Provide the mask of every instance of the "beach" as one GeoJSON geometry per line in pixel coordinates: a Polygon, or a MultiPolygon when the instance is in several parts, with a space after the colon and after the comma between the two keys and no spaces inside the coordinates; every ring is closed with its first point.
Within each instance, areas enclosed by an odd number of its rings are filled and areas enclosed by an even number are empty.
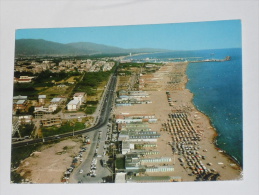
{"type": "Polygon", "coordinates": [[[156,157],[164,157],[162,156],[172,157],[172,161],[167,164],[174,166],[174,172],[152,173],[148,173],[147,176],[164,175],[181,177],[183,181],[194,181],[197,176],[193,172],[187,162],[193,163],[189,158],[192,156],[198,156],[194,163],[198,161],[199,165],[205,166],[205,167],[220,175],[218,180],[237,180],[242,179],[242,169],[231,157],[225,154],[225,152],[216,147],[214,141],[217,134],[216,130],[211,125],[210,119],[196,108],[193,103],[193,94],[185,87],[188,80],[186,73],[187,66],[190,65],[186,62],[172,62],[164,65],[156,72],[149,76],[143,77],[144,81],[143,82],[149,83],[150,79],[157,81],[145,85],[142,89],[143,91],[147,91],[152,102],[151,104],[143,104],[124,107],[116,107],[115,114],[127,113],[132,114],[154,114],[158,118],[158,122],[154,124],[150,124],[151,129],[160,133],[161,135],[157,142],[157,149],[159,152],[156,157]],[[174,132],[178,126],[181,131],[185,130],[185,125],[189,126],[186,130],[191,127],[192,131],[184,132],[182,137],[186,137],[186,141],[177,138],[179,132],[174,132]],[[173,147],[177,148],[177,144],[188,146],[191,146],[183,153],[178,149],[178,153],[173,153],[172,149],[173,147]],[[200,139],[200,141],[197,140],[195,145],[194,141],[188,140],[190,133],[195,133],[200,139]],[[179,125],[174,115],[184,116],[180,121],[179,125]],[[195,148],[196,155],[186,154],[195,150],[192,148],[195,148]],[[183,159],[185,165],[181,165],[179,158],[183,159]],[[168,92],[172,100],[168,102],[168,92]],[[176,124],[175,128],[171,124],[176,124]]]}

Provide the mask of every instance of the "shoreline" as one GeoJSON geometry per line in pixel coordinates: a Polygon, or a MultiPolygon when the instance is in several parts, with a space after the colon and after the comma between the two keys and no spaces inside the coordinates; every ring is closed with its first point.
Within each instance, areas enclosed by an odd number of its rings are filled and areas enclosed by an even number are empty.
{"type": "Polygon", "coordinates": [[[150,128],[158,132],[162,135],[157,141],[157,150],[161,152],[155,157],[159,158],[167,156],[177,160],[168,165],[174,166],[174,172],[160,173],[148,173],[147,176],[159,176],[163,175],[174,176],[180,176],[183,181],[195,181],[197,176],[192,174],[193,170],[187,162],[192,155],[184,153],[184,154],[178,149],[180,152],[173,154],[172,149],[167,143],[176,143],[176,147],[179,144],[186,147],[192,146],[188,143],[189,141],[185,142],[185,146],[183,144],[183,140],[181,131],[189,134],[189,127],[194,128],[201,138],[198,142],[197,140],[198,145],[191,145],[194,147],[200,147],[197,151],[200,156],[198,161],[201,165],[206,167],[216,173],[220,173],[220,181],[231,180],[237,180],[242,179],[242,169],[239,163],[231,156],[225,153],[223,153],[215,143],[218,133],[212,124],[210,117],[200,111],[193,102],[194,95],[186,86],[188,79],[186,71],[189,63],[187,62],[174,62],[170,63],[167,63],[154,73],[142,78],[146,84],[141,90],[146,91],[149,95],[152,104],[145,105],[136,105],[124,107],[117,107],[115,112],[118,114],[122,113],[137,114],[141,111],[141,113],[154,113],[158,118],[158,124],[150,124],[150,128]],[[169,118],[170,114],[184,113],[188,116],[184,120],[190,121],[191,125],[190,127],[184,126],[189,123],[181,125],[178,119],[169,118]],[[173,102],[168,102],[166,92],[169,92],[173,102]],[[186,164],[182,166],[178,159],[183,158],[186,164]],[[159,77],[164,79],[154,79],[157,81],[148,82],[154,78],[159,78],[159,77]],[[206,156],[203,160],[201,156],[206,156]]]}
{"type": "Polygon", "coordinates": [[[197,110],[201,113],[205,115],[208,119],[211,127],[214,129],[215,133],[214,137],[213,138],[213,142],[215,146],[216,149],[221,150],[222,150],[225,155],[230,158],[237,163],[240,168],[243,169],[243,167],[237,159],[233,156],[225,151],[226,150],[221,149],[221,148],[217,143],[217,138],[219,134],[219,133],[216,128],[212,121],[212,119],[204,112],[199,109],[198,108],[196,104],[194,103],[194,99],[195,93],[190,90],[190,89],[186,87],[188,82],[190,81],[186,72],[188,67],[191,64],[189,63],[194,63],[192,62],[188,62],[187,67],[185,73],[185,74],[187,78],[187,82],[185,84],[185,89],[189,90],[193,95],[191,102],[195,108],[197,110]]]}
{"type": "Polygon", "coordinates": [[[213,123],[211,118],[205,113],[199,109],[198,109],[196,104],[194,103],[194,99],[195,93],[194,93],[189,89],[186,87],[189,80],[188,76],[186,72],[188,67],[192,62],[188,62],[187,65],[185,72],[185,75],[187,79],[187,82],[185,84],[185,89],[189,90],[190,93],[194,95],[193,96],[191,100],[191,104],[194,106],[197,111],[201,113],[205,116],[206,116],[209,121],[210,125],[212,128],[214,132],[214,136],[212,138],[212,142],[216,150],[221,150],[223,151],[222,154],[227,158],[228,158],[233,161],[238,165],[238,170],[239,168],[242,172],[243,170],[243,168],[240,163],[235,157],[228,153],[224,150],[222,150],[218,144],[217,143],[218,132],[213,123]]]}

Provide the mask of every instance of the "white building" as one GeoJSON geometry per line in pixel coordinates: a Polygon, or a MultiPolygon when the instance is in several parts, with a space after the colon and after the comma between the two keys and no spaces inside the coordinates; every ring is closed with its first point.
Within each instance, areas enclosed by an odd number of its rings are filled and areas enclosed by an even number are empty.
{"type": "Polygon", "coordinates": [[[80,105],[86,101],[86,97],[87,97],[86,93],[82,92],[77,92],[79,93],[75,93],[73,97],[73,99],[79,101],[80,103],[80,105]]]}
{"type": "Polygon", "coordinates": [[[52,104],[56,104],[60,105],[62,103],[63,99],[61,98],[54,98],[49,102],[52,104]]]}
{"type": "Polygon", "coordinates": [[[32,115],[23,115],[25,116],[20,116],[18,117],[19,121],[19,124],[25,124],[32,123],[32,119],[33,119],[32,115]]]}
{"type": "Polygon", "coordinates": [[[126,173],[116,173],[115,179],[115,183],[126,183],[126,173]]]}
{"type": "Polygon", "coordinates": [[[58,107],[58,105],[56,104],[53,104],[49,105],[48,109],[50,112],[54,112],[58,107]]]}
{"type": "Polygon", "coordinates": [[[80,101],[76,100],[71,100],[67,105],[67,110],[70,111],[77,111],[80,107],[80,101]]]}
{"type": "Polygon", "coordinates": [[[134,150],[134,144],[132,143],[127,142],[123,141],[122,144],[122,154],[126,154],[130,152],[132,150],[134,150]]]}

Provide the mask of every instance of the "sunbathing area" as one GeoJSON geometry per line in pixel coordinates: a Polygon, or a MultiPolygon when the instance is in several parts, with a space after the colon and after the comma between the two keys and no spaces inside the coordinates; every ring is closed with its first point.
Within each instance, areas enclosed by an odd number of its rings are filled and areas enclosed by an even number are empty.
{"type": "MultiPolygon", "coordinates": [[[[185,86],[188,80],[185,72],[188,65],[188,62],[175,62],[166,64],[154,73],[148,74],[141,78],[140,86],[141,90],[148,92],[151,103],[147,104],[137,104],[130,106],[120,106],[115,108],[115,114],[123,117],[144,115],[153,114],[158,119],[154,122],[150,122],[142,120],[137,122],[148,125],[149,131],[157,132],[160,136],[155,140],[143,138],[145,145],[154,144],[152,148],[141,148],[145,151],[157,151],[143,154],[136,150],[136,140],[134,140],[135,145],[125,153],[125,156],[135,154],[136,161],[139,163],[139,169],[144,169],[147,171],[137,171],[136,177],[153,177],[157,178],[166,176],[174,178],[178,181],[194,181],[237,180],[242,178],[241,173],[242,171],[239,165],[223,151],[217,148],[214,143],[215,136],[217,135],[216,131],[211,125],[208,117],[196,109],[192,102],[193,95],[185,86]],[[156,158],[165,159],[159,161],[155,160],[156,158]],[[144,81],[148,81],[146,86],[144,81]]],[[[134,124],[134,121],[129,120],[121,122],[120,127],[123,123],[130,124],[134,124]]],[[[129,139],[122,141],[134,143],[129,139]]],[[[128,172],[134,172],[134,169],[129,169],[128,172]]],[[[140,131],[136,127],[134,131],[140,131]]],[[[142,128],[142,132],[147,131],[142,128]]]]}

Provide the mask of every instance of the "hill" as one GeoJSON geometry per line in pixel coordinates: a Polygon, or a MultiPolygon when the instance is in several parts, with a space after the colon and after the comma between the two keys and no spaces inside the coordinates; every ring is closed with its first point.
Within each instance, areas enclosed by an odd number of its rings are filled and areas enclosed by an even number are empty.
{"type": "Polygon", "coordinates": [[[49,41],[48,41],[41,39],[19,39],[15,41],[15,56],[29,56],[33,55],[42,56],[47,55],[51,56],[58,55],[86,55],[99,54],[103,54],[136,53],[141,53],[146,52],[144,53],[159,52],[165,52],[170,50],[158,49],[149,48],[131,49],[127,49],[111,46],[110,46],[88,42],[81,42],[65,44],[49,41]]]}

